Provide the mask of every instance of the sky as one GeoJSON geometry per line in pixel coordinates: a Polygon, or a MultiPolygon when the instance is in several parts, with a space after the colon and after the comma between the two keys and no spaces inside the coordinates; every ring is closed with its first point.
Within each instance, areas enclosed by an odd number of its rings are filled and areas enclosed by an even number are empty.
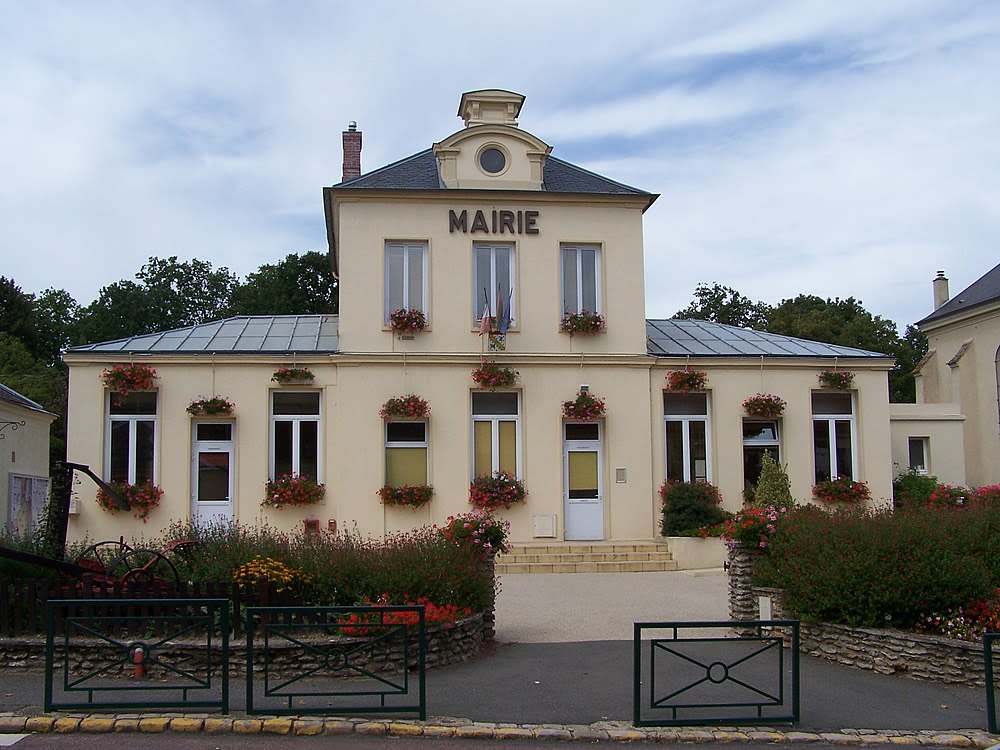
{"type": "Polygon", "coordinates": [[[364,133],[363,172],[421,151],[463,126],[456,113],[462,91],[500,87],[526,95],[519,126],[553,146],[552,155],[661,196],[644,216],[646,316],[667,318],[691,302],[696,284],[718,282],[771,305],[800,294],[861,299],[867,309],[904,327],[932,312],[931,278],[944,269],[954,294],[1000,263],[1000,3],[957,0],[669,0],[412,1],[71,2],[0,0],[0,272],[30,293],[63,288],[84,306],[106,285],[134,276],[149,256],[205,260],[243,276],[292,252],[327,251],[321,188],[341,181],[341,133],[353,119],[364,133]]]}

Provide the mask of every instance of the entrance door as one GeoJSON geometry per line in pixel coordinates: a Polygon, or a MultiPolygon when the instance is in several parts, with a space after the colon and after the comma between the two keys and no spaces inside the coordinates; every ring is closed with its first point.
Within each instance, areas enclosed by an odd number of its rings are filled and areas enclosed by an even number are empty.
{"type": "Polygon", "coordinates": [[[601,428],[599,423],[565,423],[564,431],[564,539],[569,540],[604,540],[603,474],[602,459],[601,428]]]}
{"type": "Polygon", "coordinates": [[[192,457],[192,514],[196,523],[203,525],[216,521],[229,522],[233,517],[233,459],[234,453],[232,436],[233,424],[228,422],[200,422],[195,424],[192,457]]]}

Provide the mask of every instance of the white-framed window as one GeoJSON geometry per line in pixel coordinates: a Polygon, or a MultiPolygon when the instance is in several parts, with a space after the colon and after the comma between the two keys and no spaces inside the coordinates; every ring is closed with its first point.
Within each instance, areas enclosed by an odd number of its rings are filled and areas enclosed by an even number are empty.
{"type": "Polygon", "coordinates": [[[473,457],[472,476],[489,475],[497,471],[503,471],[515,477],[520,477],[521,469],[519,426],[519,392],[503,392],[483,391],[472,393],[473,445],[473,457]]]}
{"type": "Polygon", "coordinates": [[[390,421],[385,424],[385,484],[394,487],[409,485],[423,486],[427,485],[428,423],[424,421],[390,421]]]}
{"type": "Polygon", "coordinates": [[[426,242],[414,241],[386,241],[385,246],[384,323],[388,325],[390,313],[398,309],[417,309],[427,315],[427,278],[428,246],[426,242]]]}
{"type": "Polygon", "coordinates": [[[769,453],[775,461],[780,463],[780,443],[779,422],[775,420],[758,420],[748,419],[743,421],[743,453],[744,475],[744,492],[752,490],[756,485],[760,477],[764,455],[769,453]]]}
{"type": "Polygon", "coordinates": [[[108,394],[104,477],[109,481],[136,485],[157,481],[155,476],[157,395],[155,391],[123,394],[113,391],[108,394]]]}
{"type": "Polygon", "coordinates": [[[709,443],[709,416],[708,393],[682,393],[664,392],[663,399],[666,445],[665,468],[667,481],[711,481],[711,467],[709,443]]]}
{"type": "Polygon", "coordinates": [[[579,245],[561,244],[562,314],[585,312],[601,313],[600,286],[600,257],[599,246],[595,244],[583,244],[579,245]]]}
{"type": "Polygon", "coordinates": [[[856,453],[855,422],[852,393],[812,392],[812,408],[814,463],[815,467],[814,478],[816,483],[841,477],[848,477],[854,480],[858,480],[856,453]]]}
{"type": "Polygon", "coordinates": [[[499,299],[505,311],[509,312],[512,326],[516,317],[516,304],[512,294],[512,287],[515,277],[515,249],[513,244],[505,243],[473,243],[473,307],[472,316],[474,325],[479,325],[484,309],[488,307],[489,315],[496,316],[498,308],[499,299]],[[509,303],[510,309],[506,310],[509,303]]]}
{"type": "Polygon", "coordinates": [[[925,475],[929,473],[929,438],[925,437],[908,437],[908,468],[916,473],[925,475]]]}
{"type": "Polygon", "coordinates": [[[48,477],[43,477],[10,473],[9,478],[8,494],[9,500],[7,523],[8,530],[17,533],[29,533],[38,528],[44,506],[48,496],[50,481],[48,477]]]}
{"type": "Polygon", "coordinates": [[[285,474],[301,475],[318,482],[322,481],[321,450],[321,395],[318,390],[271,390],[270,447],[269,475],[272,480],[285,474]]]}

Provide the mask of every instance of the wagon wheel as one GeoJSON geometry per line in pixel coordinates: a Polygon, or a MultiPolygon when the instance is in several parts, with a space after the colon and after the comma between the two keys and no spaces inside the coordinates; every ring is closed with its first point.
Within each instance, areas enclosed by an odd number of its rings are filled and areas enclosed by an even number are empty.
{"type": "Polygon", "coordinates": [[[132,551],[131,547],[121,538],[117,541],[104,541],[88,546],[76,559],[76,564],[87,569],[93,573],[108,577],[112,575],[110,570],[115,561],[132,551]]]}
{"type": "Polygon", "coordinates": [[[145,584],[156,587],[178,589],[180,585],[180,576],[174,564],[161,552],[151,549],[140,548],[136,549],[129,548],[111,563],[108,574],[117,579],[126,587],[138,584],[145,584]]]}

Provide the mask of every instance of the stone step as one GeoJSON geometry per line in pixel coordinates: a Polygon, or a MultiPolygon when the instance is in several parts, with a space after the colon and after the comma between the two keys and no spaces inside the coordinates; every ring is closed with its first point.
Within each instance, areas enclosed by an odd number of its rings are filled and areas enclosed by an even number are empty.
{"type": "Polygon", "coordinates": [[[505,554],[504,559],[504,564],[517,563],[562,562],[568,563],[575,562],[602,562],[631,561],[669,561],[673,559],[671,553],[667,551],[659,551],[655,552],[634,552],[630,554],[618,553],[555,553],[537,554],[529,553],[505,554]]]}
{"type": "Polygon", "coordinates": [[[673,561],[621,561],[615,562],[604,561],[600,562],[550,563],[521,563],[499,564],[495,567],[497,575],[512,574],[555,573],[612,573],[635,572],[657,572],[672,571],[677,569],[677,563],[673,561]]]}
{"type": "Polygon", "coordinates": [[[677,565],[665,544],[653,542],[602,543],[589,543],[545,544],[520,544],[512,546],[511,551],[496,560],[496,573],[564,573],[587,572],[647,572],[677,570],[677,565]]]}

